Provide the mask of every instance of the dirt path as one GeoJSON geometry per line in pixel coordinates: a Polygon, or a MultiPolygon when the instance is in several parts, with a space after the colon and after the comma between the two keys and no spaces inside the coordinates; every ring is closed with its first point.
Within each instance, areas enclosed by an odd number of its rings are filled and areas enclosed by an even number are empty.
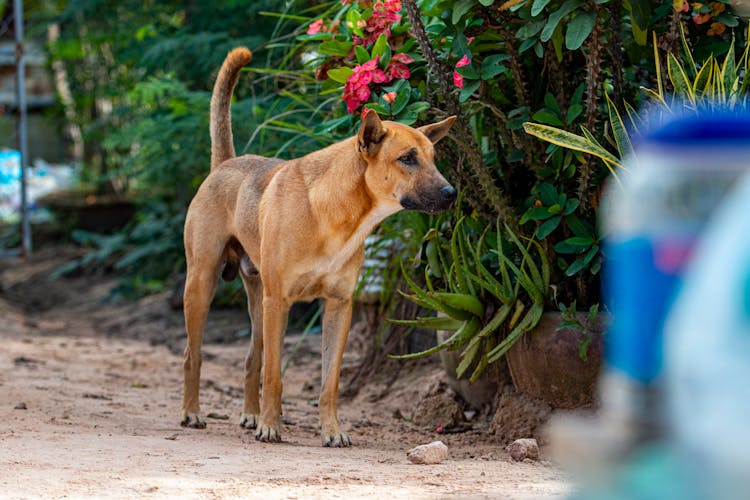
{"type": "MultiPolygon", "coordinates": [[[[0,301],[0,417],[6,424],[0,431],[0,496],[14,498],[146,497],[215,498],[439,498],[457,496],[465,498],[558,498],[571,490],[565,476],[549,462],[513,463],[498,444],[489,443],[481,430],[443,436],[415,426],[401,416],[440,374],[435,365],[416,365],[400,374],[387,399],[377,399],[366,392],[341,404],[341,423],[356,442],[350,450],[321,448],[317,434],[318,338],[306,338],[299,357],[285,375],[283,444],[261,444],[236,424],[242,397],[239,385],[244,345],[207,345],[201,396],[204,414],[214,414],[205,430],[185,430],[178,426],[181,391],[181,358],[165,347],[142,340],[117,338],[97,330],[102,324],[80,315],[68,318],[50,312],[31,315],[0,301]],[[441,438],[450,447],[450,458],[440,465],[414,466],[406,460],[406,449],[441,438]]],[[[7,286],[8,273],[0,274],[7,286]]]]}

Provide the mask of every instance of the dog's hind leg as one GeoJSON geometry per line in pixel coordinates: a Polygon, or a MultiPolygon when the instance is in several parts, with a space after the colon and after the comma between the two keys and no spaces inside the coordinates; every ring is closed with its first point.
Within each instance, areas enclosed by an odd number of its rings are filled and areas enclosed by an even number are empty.
{"type": "Polygon", "coordinates": [[[205,324],[212,300],[216,291],[221,264],[223,246],[211,248],[206,245],[200,248],[200,252],[193,252],[186,240],[187,253],[187,272],[184,296],[184,311],[185,323],[188,339],[184,354],[183,372],[184,376],[183,401],[183,414],[181,423],[182,427],[203,428],[207,425],[199,415],[200,410],[199,399],[200,373],[202,360],[201,349],[205,324]]]}
{"type": "Polygon", "coordinates": [[[351,438],[340,430],[337,412],[338,390],[342,359],[350,328],[352,313],[352,299],[343,299],[327,298],[323,319],[322,376],[322,388],[319,403],[319,408],[323,446],[346,447],[351,445],[351,438]]]}
{"type": "MultiPolygon", "coordinates": [[[[250,348],[245,360],[244,371],[244,402],[243,411],[240,418],[240,426],[249,429],[256,429],[260,410],[259,395],[263,348],[263,324],[262,320],[263,308],[263,286],[258,272],[254,269],[250,269],[243,265],[241,275],[247,296],[248,308],[252,325],[252,340],[250,348]]],[[[248,256],[241,257],[249,262],[248,256]]]]}

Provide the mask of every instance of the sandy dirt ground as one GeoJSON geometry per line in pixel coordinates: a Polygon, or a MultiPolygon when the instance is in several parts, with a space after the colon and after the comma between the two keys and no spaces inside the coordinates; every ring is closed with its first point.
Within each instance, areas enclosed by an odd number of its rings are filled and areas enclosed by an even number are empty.
{"type": "MultiPolygon", "coordinates": [[[[0,497],[6,498],[166,498],[499,498],[538,499],[563,497],[572,490],[568,478],[549,460],[513,462],[500,444],[487,437],[486,426],[476,425],[464,433],[444,434],[415,426],[408,417],[414,406],[444,375],[436,363],[414,363],[399,371],[397,380],[374,382],[355,397],[340,401],[342,428],[352,436],[355,446],[345,449],[321,448],[317,428],[317,392],[320,386],[319,336],[307,336],[284,377],[282,444],[263,444],[237,424],[241,403],[241,366],[247,342],[205,345],[201,394],[203,414],[208,416],[208,427],[202,431],[179,427],[181,396],[181,358],[169,342],[155,342],[136,333],[147,326],[162,331],[162,338],[178,339],[183,335],[178,313],[168,313],[165,296],[124,304],[97,300],[111,284],[81,277],[52,284],[42,279],[50,269],[42,260],[32,265],[4,261],[0,270],[0,418],[6,423],[0,430],[0,497]],[[405,457],[409,448],[440,439],[449,446],[449,459],[438,465],[413,465],[405,457]],[[19,300],[41,287],[42,294],[56,297],[45,304],[19,300]]],[[[286,343],[289,351],[300,337],[291,334],[286,343]]]]}

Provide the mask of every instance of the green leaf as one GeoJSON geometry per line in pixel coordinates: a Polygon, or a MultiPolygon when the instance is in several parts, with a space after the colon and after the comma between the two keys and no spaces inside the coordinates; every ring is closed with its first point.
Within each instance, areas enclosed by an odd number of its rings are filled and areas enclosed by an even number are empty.
{"type": "Polygon", "coordinates": [[[651,0],[624,0],[624,6],[631,14],[631,26],[634,37],[638,45],[645,46],[647,41],[648,24],[651,16],[651,0]]]}
{"type": "Polygon", "coordinates": [[[591,227],[587,223],[583,221],[578,217],[573,215],[569,215],[571,216],[566,217],[566,223],[571,232],[577,236],[581,236],[588,237],[592,239],[595,239],[595,234],[591,227]]]}
{"type": "Polygon", "coordinates": [[[520,40],[527,40],[537,35],[543,28],[545,24],[545,19],[541,19],[538,21],[532,22],[528,22],[521,26],[516,32],[516,38],[520,40]]]}
{"type": "Polygon", "coordinates": [[[584,236],[578,236],[574,237],[570,237],[563,241],[569,245],[587,248],[594,242],[592,238],[584,236]]]}
{"type": "Polygon", "coordinates": [[[583,270],[586,266],[584,259],[584,257],[578,257],[565,271],[566,276],[572,276],[583,270]]]}
{"type": "Polygon", "coordinates": [[[401,355],[388,355],[389,358],[403,360],[421,358],[440,351],[444,349],[453,349],[463,346],[476,332],[480,325],[479,321],[475,318],[470,319],[472,320],[467,321],[448,339],[444,342],[435,346],[430,349],[416,353],[401,355]]]}
{"type": "Polygon", "coordinates": [[[621,118],[619,113],[607,93],[606,95],[610,123],[612,127],[612,131],[615,139],[620,157],[624,158],[632,156],[634,153],[633,147],[628,133],[621,118]]]}
{"type": "Polygon", "coordinates": [[[481,343],[478,342],[468,346],[462,353],[461,356],[461,360],[456,369],[456,378],[460,379],[475,360],[479,351],[480,346],[481,348],[481,343]]]}
{"type": "Polygon", "coordinates": [[[732,92],[734,83],[737,77],[736,72],[736,66],[734,44],[733,40],[725,57],[724,63],[721,70],[722,80],[727,96],[732,92]]]}
{"type": "Polygon", "coordinates": [[[671,52],[667,56],[667,64],[668,74],[677,95],[688,99],[693,106],[695,105],[695,96],[693,92],[692,86],[683,68],[675,56],[671,52]]]}
{"type": "Polygon", "coordinates": [[[562,122],[557,116],[550,112],[545,110],[540,110],[532,115],[532,119],[548,125],[561,126],[565,125],[562,122]]]}
{"type": "Polygon", "coordinates": [[[371,58],[373,59],[377,56],[383,56],[386,48],[388,44],[386,36],[383,32],[378,37],[372,49],[371,58]]]}
{"type": "Polygon", "coordinates": [[[549,206],[555,203],[558,199],[558,194],[557,190],[551,183],[547,182],[542,182],[537,189],[537,193],[541,202],[545,205],[549,206]]]}
{"type": "Polygon", "coordinates": [[[380,57],[379,62],[379,66],[384,69],[387,69],[388,65],[389,65],[392,58],[392,51],[389,45],[387,44],[386,44],[384,52],[382,56],[380,57]]]}
{"type": "Polygon", "coordinates": [[[431,107],[430,103],[423,101],[417,101],[419,102],[414,102],[408,105],[406,109],[417,114],[421,113],[425,111],[431,107]]]}
{"type": "Polygon", "coordinates": [[[553,216],[546,207],[542,206],[538,207],[533,207],[526,211],[521,220],[522,224],[530,220],[544,220],[548,219],[553,216]]]}
{"type": "Polygon", "coordinates": [[[481,317],[484,315],[484,306],[478,298],[472,295],[464,293],[436,292],[429,295],[440,303],[446,304],[450,307],[470,312],[476,316],[481,317]]]}
{"type": "Polygon", "coordinates": [[[348,55],[352,48],[353,44],[352,42],[336,41],[330,41],[319,44],[318,51],[322,54],[344,57],[348,55]]]}
{"type": "Polygon", "coordinates": [[[536,233],[536,237],[541,240],[545,238],[555,230],[559,225],[562,219],[562,216],[556,216],[546,221],[539,226],[536,233]]]}
{"type": "Polygon", "coordinates": [[[521,336],[525,332],[533,328],[539,323],[544,309],[542,305],[535,305],[529,309],[526,315],[501,343],[485,355],[489,363],[495,362],[506,353],[521,336]]]}
{"type": "Polygon", "coordinates": [[[566,201],[565,205],[565,209],[564,207],[563,213],[566,217],[572,214],[580,204],[580,200],[576,198],[573,198],[566,201]]]}
{"type": "Polygon", "coordinates": [[[555,97],[549,92],[547,92],[544,97],[544,103],[547,109],[552,110],[550,111],[557,115],[563,115],[555,97]]]}
{"type": "Polygon", "coordinates": [[[451,318],[440,316],[436,316],[434,317],[418,317],[414,320],[387,319],[390,323],[419,328],[434,330],[454,331],[459,329],[465,322],[451,318]]]}
{"type": "Polygon", "coordinates": [[[583,4],[583,0],[566,0],[557,11],[553,12],[549,17],[541,33],[540,38],[541,42],[547,42],[552,37],[553,33],[562,19],[583,4]]]}
{"type": "Polygon", "coordinates": [[[531,14],[532,16],[536,16],[549,4],[551,0],[534,0],[534,1],[531,8],[531,14]]]}
{"type": "Polygon", "coordinates": [[[327,72],[328,77],[332,80],[339,83],[345,83],[353,73],[352,69],[348,67],[342,67],[340,68],[332,69],[327,72]]]}
{"type": "Polygon", "coordinates": [[[562,25],[558,25],[558,27],[554,31],[551,40],[555,51],[555,55],[559,63],[563,61],[563,47],[564,39],[563,34],[562,25]]]}
{"type": "Polygon", "coordinates": [[[566,48],[569,50],[577,50],[589,36],[596,22],[596,14],[592,12],[585,12],[583,13],[579,13],[568,25],[565,38],[566,48]]]}
{"type": "Polygon", "coordinates": [[[454,5],[453,11],[451,20],[453,25],[456,25],[467,12],[469,12],[474,3],[474,0],[461,0],[454,5]]]}
{"type": "Polygon", "coordinates": [[[363,64],[371,59],[369,54],[368,53],[363,47],[358,45],[359,46],[355,46],[355,52],[358,64],[363,64]]]}
{"type": "Polygon", "coordinates": [[[484,59],[480,72],[481,77],[484,81],[492,78],[505,71],[506,67],[501,62],[509,58],[509,56],[505,54],[496,54],[488,57],[484,59]]]}
{"type": "Polygon", "coordinates": [[[468,79],[477,80],[479,76],[472,62],[469,64],[456,69],[458,73],[468,79]]]}
{"type": "Polygon", "coordinates": [[[479,3],[485,7],[490,6],[494,3],[495,0],[479,0],[479,3]]]}
{"type": "Polygon", "coordinates": [[[461,90],[459,98],[459,102],[465,102],[479,87],[481,83],[481,79],[468,82],[464,82],[464,86],[461,90]]]}
{"type": "Polygon", "coordinates": [[[523,53],[533,46],[538,42],[535,38],[530,38],[523,41],[521,45],[520,45],[518,50],[519,54],[523,53]]]}
{"type": "Polygon", "coordinates": [[[528,122],[523,124],[524,131],[529,134],[556,145],[566,148],[591,154],[604,160],[609,162],[617,167],[622,168],[621,161],[598,144],[584,137],[559,129],[545,125],[528,122]]]}
{"type": "Polygon", "coordinates": [[[409,101],[410,97],[410,91],[407,89],[398,91],[397,95],[392,104],[392,111],[394,115],[398,114],[405,108],[409,101]]]}

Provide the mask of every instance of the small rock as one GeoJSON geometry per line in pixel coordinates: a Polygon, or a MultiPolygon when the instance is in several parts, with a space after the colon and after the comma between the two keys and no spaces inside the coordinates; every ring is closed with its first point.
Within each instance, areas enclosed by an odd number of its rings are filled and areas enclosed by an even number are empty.
{"type": "Polygon", "coordinates": [[[207,413],[207,418],[209,418],[221,420],[228,420],[229,416],[228,415],[212,412],[208,414],[207,413]]]}
{"type": "Polygon", "coordinates": [[[539,448],[536,439],[530,438],[526,438],[522,439],[518,439],[506,447],[506,451],[510,452],[511,458],[515,461],[522,461],[526,459],[538,460],[539,456],[539,448]]]}
{"type": "Polygon", "coordinates": [[[407,452],[407,457],[410,462],[417,464],[438,464],[445,460],[448,456],[448,447],[441,441],[435,441],[425,445],[418,446],[407,452]]]}
{"type": "Polygon", "coordinates": [[[19,410],[27,410],[27,406],[25,402],[21,402],[17,404],[16,404],[14,408],[14,409],[19,410]]]}

